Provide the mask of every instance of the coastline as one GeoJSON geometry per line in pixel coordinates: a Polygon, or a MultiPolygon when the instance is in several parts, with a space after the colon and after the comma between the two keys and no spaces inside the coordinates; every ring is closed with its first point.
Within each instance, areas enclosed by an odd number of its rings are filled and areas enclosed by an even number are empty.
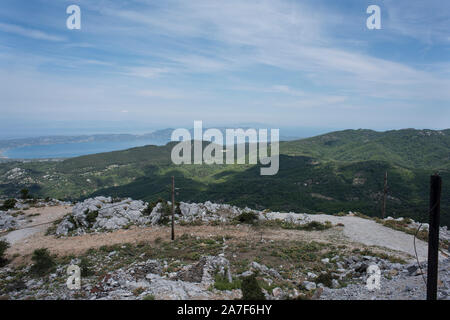
{"type": "Polygon", "coordinates": [[[4,160],[9,159],[8,157],[3,154],[4,152],[8,150],[9,149],[0,149],[0,159],[4,160]]]}

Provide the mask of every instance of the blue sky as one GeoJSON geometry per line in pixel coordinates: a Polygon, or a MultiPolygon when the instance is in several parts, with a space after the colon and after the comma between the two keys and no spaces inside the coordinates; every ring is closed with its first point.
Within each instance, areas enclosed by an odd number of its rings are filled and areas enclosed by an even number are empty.
{"type": "Polygon", "coordinates": [[[60,133],[85,133],[89,131],[126,132],[142,132],[165,127],[192,127],[194,120],[202,120],[207,127],[258,123],[275,128],[319,128],[325,130],[346,128],[395,129],[412,127],[437,129],[450,127],[449,103],[450,99],[450,1],[390,0],[299,1],[289,0],[264,1],[166,0],[91,0],[2,0],[0,6],[0,115],[0,135],[40,134],[45,132],[60,133]],[[366,25],[366,9],[371,3],[381,7],[381,30],[367,30],[366,25]],[[81,30],[66,29],[66,9],[71,3],[81,7],[81,30]]]}

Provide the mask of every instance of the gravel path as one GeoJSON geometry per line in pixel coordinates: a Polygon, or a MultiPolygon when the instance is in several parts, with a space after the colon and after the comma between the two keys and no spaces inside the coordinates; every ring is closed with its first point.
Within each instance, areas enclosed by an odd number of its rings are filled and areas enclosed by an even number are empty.
{"type": "MultiPolygon", "coordinates": [[[[329,221],[335,224],[341,223],[344,224],[343,233],[347,237],[352,241],[362,243],[371,246],[378,246],[388,248],[394,250],[403,252],[415,257],[413,239],[413,235],[412,235],[386,227],[372,220],[362,218],[354,216],[341,216],[343,217],[327,215],[308,215],[313,220],[321,222],[329,221]]],[[[416,239],[416,245],[418,257],[421,262],[427,260],[428,248],[428,244],[422,240],[416,239]]],[[[441,260],[445,257],[441,256],[441,260]]]]}
{"type": "Polygon", "coordinates": [[[30,237],[36,234],[45,234],[45,232],[51,224],[54,221],[60,218],[66,214],[71,211],[71,207],[67,206],[54,206],[50,207],[31,208],[25,212],[27,216],[32,215],[39,214],[39,215],[30,217],[28,222],[20,226],[20,229],[8,233],[2,237],[12,245],[17,243],[30,237]]]}
{"type": "MultiPolygon", "coordinates": [[[[322,214],[318,215],[307,215],[312,220],[322,222],[329,221],[335,225],[340,223],[344,225],[342,233],[344,237],[352,242],[359,243],[369,246],[378,246],[405,253],[411,256],[411,261],[415,261],[415,255],[412,235],[386,227],[371,220],[353,216],[336,216],[322,214]]],[[[145,238],[142,233],[146,233],[151,230],[152,236],[156,233],[154,228],[148,230],[144,229],[134,231],[128,230],[121,230],[117,232],[84,237],[75,237],[67,239],[55,239],[52,237],[42,237],[50,224],[45,224],[34,227],[14,231],[5,235],[6,240],[12,244],[20,245],[22,250],[26,247],[34,247],[35,240],[41,242],[40,245],[47,244],[51,249],[57,242],[60,246],[64,242],[70,242],[70,247],[74,247],[75,242],[82,240],[88,240],[93,236],[97,243],[99,237],[106,238],[104,242],[112,242],[116,235],[124,233],[131,233],[126,240],[129,241],[133,239],[133,233],[141,233],[133,240],[145,238]]],[[[27,211],[27,215],[32,214],[39,213],[39,216],[32,217],[32,222],[28,223],[29,226],[50,222],[60,218],[71,210],[71,207],[59,206],[52,207],[34,208],[27,211]]],[[[426,242],[416,239],[416,245],[418,257],[420,261],[427,261],[428,246],[426,242]]],[[[206,233],[204,231],[215,232],[204,226],[195,232],[206,233]]],[[[279,213],[280,219],[286,213],[279,213]]],[[[318,231],[318,236],[320,239],[322,233],[318,231]]],[[[283,230],[282,234],[288,230],[283,230]]],[[[446,258],[441,255],[441,259],[446,258]]]]}

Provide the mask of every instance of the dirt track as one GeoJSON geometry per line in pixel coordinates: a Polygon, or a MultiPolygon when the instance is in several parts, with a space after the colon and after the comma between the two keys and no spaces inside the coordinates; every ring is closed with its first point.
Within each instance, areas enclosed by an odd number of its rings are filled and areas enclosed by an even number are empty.
{"type": "Polygon", "coordinates": [[[45,234],[45,232],[52,222],[59,219],[63,216],[71,211],[73,207],[67,206],[53,206],[49,207],[34,207],[29,209],[25,211],[25,216],[32,216],[28,218],[31,222],[28,222],[17,230],[10,232],[4,237],[9,243],[13,245],[31,237],[35,234],[45,234]]]}
{"type": "MultiPolygon", "coordinates": [[[[17,254],[24,256],[30,255],[36,248],[48,248],[51,252],[62,255],[71,254],[78,254],[92,248],[96,248],[106,245],[110,245],[120,243],[138,243],[142,241],[154,241],[158,238],[170,240],[170,228],[157,226],[155,227],[133,227],[127,230],[119,230],[107,233],[89,234],[78,236],[62,238],[57,238],[53,236],[45,236],[43,231],[34,234],[24,240],[14,243],[8,251],[10,255],[17,254]]],[[[261,241],[261,233],[247,226],[204,226],[176,226],[176,237],[186,234],[202,237],[210,237],[231,235],[234,239],[252,241],[261,241]]],[[[267,240],[312,240],[330,242],[332,238],[328,239],[326,238],[336,236],[336,231],[323,232],[319,231],[311,232],[291,230],[284,230],[264,229],[262,232],[262,239],[267,240]]]]}
{"type": "MultiPolygon", "coordinates": [[[[201,237],[230,235],[235,239],[252,241],[269,240],[303,240],[345,244],[351,246],[359,246],[363,245],[384,247],[410,255],[414,255],[412,236],[383,226],[370,220],[350,216],[340,217],[325,215],[311,215],[311,219],[323,222],[329,220],[334,224],[343,223],[345,227],[337,227],[324,231],[306,231],[275,229],[257,229],[245,225],[239,226],[228,225],[224,226],[176,226],[176,236],[180,236],[185,233],[201,237]]],[[[29,229],[17,230],[9,233],[5,237],[13,244],[7,253],[11,256],[17,254],[27,259],[36,248],[47,248],[52,252],[59,255],[78,254],[92,248],[121,243],[137,243],[143,241],[153,241],[158,238],[165,239],[170,239],[170,227],[132,227],[127,230],[119,230],[112,232],[62,238],[57,238],[53,236],[45,236],[45,232],[51,223],[29,229]]],[[[56,206],[56,207],[33,208],[27,211],[27,215],[37,213],[41,215],[31,218],[34,220],[28,225],[34,225],[53,221],[58,219],[71,210],[71,207],[56,206]]],[[[416,244],[420,260],[426,259],[427,247],[425,242],[418,240],[416,244]]]]}

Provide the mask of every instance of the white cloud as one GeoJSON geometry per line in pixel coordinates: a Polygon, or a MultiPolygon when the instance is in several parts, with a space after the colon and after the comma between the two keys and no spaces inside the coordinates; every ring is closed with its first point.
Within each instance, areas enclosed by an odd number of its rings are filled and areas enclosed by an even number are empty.
{"type": "MultiPolygon", "coordinates": [[[[405,98],[420,91],[421,96],[433,95],[434,98],[443,99],[449,96],[444,91],[435,90],[449,83],[449,79],[440,77],[433,73],[418,69],[406,64],[373,57],[367,53],[341,47],[332,36],[328,23],[332,14],[319,10],[308,4],[289,1],[267,1],[263,0],[248,2],[238,0],[220,1],[199,0],[195,1],[181,1],[169,0],[162,7],[155,6],[141,8],[138,12],[127,9],[117,9],[114,4],[102,11],[106,14],[113,16],[135,26],[136,33],[162,34],[169,39],[183,39],[181,48],[189,47],[190,53],[180,55],[177,50],[160,53],[172,66],[170,71],[174,74],[186,72],[196,73],[207,72],[213,73],[228,70],[234,71],[261,64],[272,66],[286,70],[307,73],[318,85],[329,84],[358,93],[375,95],[379,92],[393,92],[392,86],[396,86],[396,96],[403,94],[405,98]]],[[[167,67],[155,68],[139,68],[130,74],[151,78],[168,72],[167,67]]],[[[405,12],[414,23],[412,12],[416,13],[423,7],[415,4],[405,12]]],[[[403,7],[399,6],[393,9],[389,3],[389,12],[403,12],[403,7]]],[[[156,47],[151,54],[159,54],[156,47]]],[[[403,2],[407,8],[409,3],[403,2]]]]}
{"type": "MultiPolygon", "coordinates": [[[[95,74],[97,80],[103,78],[116,86],[94,90],[83,85],[72,90],[78,96],[75,100],[87,110],[93,106],[103,106],[102,112],[113,104],[118,115],[124,106],[134,115],[152,110],[151,114],[171,113],[183,118],[190,114],[215,118],[249,120],[254,116],[294,121],[296,109],[312,112],[309,116],[302,114],[309,122],[320,121],[324,117],[333,117],[333,110],[367,110],[371,107],[376,111],[383,102],[391,107],[419,108],[424,112],[432,103],[450,100],[450,76],[447,62],[443,64],[444,69],[437,67],[431,59],[429,65],[414,63],[412,54],[402,62],[401,50],[396,60],[376,55],[383,50],[368,51],[368,41],[356,30],[351,36],[340,32],[340,22],[344,27],[349,17],[344,13],[337,23],[336,12],[323,10],[316,6],[314,1],[300,2],[289,0],[268,1],[169,0],[159,2],[139,0],[131,2],[106,1],[96,2],[80,0],[81,7],[89,10],[96,19],[96,25],[84,24],[82,38],[78,44],[63,43],[65,47],[76,48],[67,52],[83,52],[79,55],[42,57],[38,59],[28,57],[14,58],[15,62],[34,63],[34,70],[44,70],[38,66],[71,67],[74,75],[91,65],[108,67],[95,74]],[[223,110],[236,110],[225,118],[223,110]],[[260,109],[269,110],[270,114],[260,115],[260,109]],[[100,55],[91,57],[92,52],[100,55]]],[[[426,41],[429,30],[437,31],[433,41],[441,39],[448,24],[434,23],[427,29],[420,29],[427,18],[433,16],[427,8],[421,16],[421,7],[415,0],[410,9],[404,9],[395,2],[386,0],[390,16],[382,31],[390,41],[398,38],[398,34],[415,36],[426,41]]],[[[58,98],[68,100],[62,92],[71,92],[71,87],[61,88],[57,82],[52,90],[50,82],[43,85],[37,76],[34,83],[26,82],[33,93],[31,101],[40,101],[56,107],[58,98]]],[[[53,36],[22,28],[10,28],[15,33],[50,40],[53,36]]],[[[407,119],[407,115],[390,116],[398,120],[407,119]]],[[[96,89],[98,85],[93,81],[87,81],[96,89]]],[[[352,116],[344,111],[339,117],[352,116]]],[[[362,7],[361,14],[364,23],[365,11],[362,7]]],[[[18,92],[17,102],[24,99],[18,92]]],[[[374,119],[367,118],[368,125],[374,119]]]]}
{"type": "Polygon", "coordinates": [[[172,71],[168,68],[158,67],[130,67],[125,73],[126,75],[139,77],[146,78],[155,78],[163,74],[166,74],[171,72],[172,71]]]}
{"type": "Polygon", "coordinates": [[[7,33],[11,33],[31,38],[41,40],[60,42],[61,41],[67,40],[63,37],[52,35],[38,30],[25,28],[16,25],[3,23],[0,23],[0,31],[6,32],[7,33]]]}
{"type": "Polygon", "coordinates": [[[385,0],[384,4],[387,9],[386,15],[387,19],[387,26],[390,30],[402,35],[417,39],[428,44],[443,42],[448,44],[449,40],[450,7],[448,2],[440,0],[412,1],[385,0]]]}

